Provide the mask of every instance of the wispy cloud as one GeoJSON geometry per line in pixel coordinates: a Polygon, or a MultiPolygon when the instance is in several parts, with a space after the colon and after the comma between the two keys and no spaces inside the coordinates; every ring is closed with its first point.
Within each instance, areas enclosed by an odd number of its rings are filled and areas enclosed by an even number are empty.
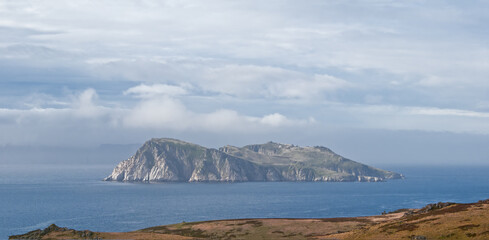
{"type": "Polygon", "coordinates": [[[414,114],[424,115],[439,116],[453,116],[468,117],[489,118],[489,113],[485,112],[481,112],[471,111],[456,109],[450,109],[430,108],[408,108],[407,112],[414,114]]]}
{"type": "Polygon", "coordinates": [[[175,86],[164,84],[158,84],[150,85],[143,84],[136,86],[129,89],[125,91],[124,92],[125,95],[134,95],[140,98],[150,98],[160,96],[172,96],[183,95],[187,94],[187,90],[184,88],[179,86],[175,86]]]}

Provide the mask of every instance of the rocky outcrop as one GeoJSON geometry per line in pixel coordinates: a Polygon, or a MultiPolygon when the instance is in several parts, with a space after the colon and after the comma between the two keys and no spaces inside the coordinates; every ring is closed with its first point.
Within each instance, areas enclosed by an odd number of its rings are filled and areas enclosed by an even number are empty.
{"type": "Polygon", "coordinates": [[[238,181],[382,181],[386,179],[401,178],[399,174],[370,167],[344,158],[323,147],[301,147],[285,144],[269,143],[258,145],[251,145],[240,148],[229,146],[218,149],[210,149],[194,144],[174,139],[162,138],[148,141],[130,158],[120,163],[105,180],[108,181],[163,182],[167,181],[180,182],[225,181],[233,182],[238,181]]]}
{"type": "Polygon", "coordinates": [[[79,231],[63,227],[59,227],[54,224],[51,224],[51,225],[44,229],[45,230],[37,229],[39,230],[34,230],[25,234],[19,235],[14,235],[9,237],[9,239],[46,239],[46,237],[49,239],[53,239],[49,237],[48,236],[53,233],[59,237],[65,235],[69,235],[71,239],[72,238],[75,237],[78,239],[100,239],[96,236],[99,235],[89,230],[79,231]]]}

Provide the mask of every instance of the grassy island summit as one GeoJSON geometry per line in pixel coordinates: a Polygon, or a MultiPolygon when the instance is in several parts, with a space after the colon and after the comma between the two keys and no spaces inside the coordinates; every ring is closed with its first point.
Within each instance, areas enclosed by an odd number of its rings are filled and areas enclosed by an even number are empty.
{"type": "Polygon", "coordinates": [[[132,157],[118,164],[111,174],[103,180],[108,181],[135,182],[233,182],[256,181],[302,181],[349,182],[353,181],[370,182],[384,181],[388,179],[399,179],[404,178],[401,174],[376,168],[350,160],[339,155],[327,148],[319,146],[311,147],[301,147],[289,144],[270,142],[263,144],[248,145],[243,147],[225,146],[218,149],[207,148],[191,143],[169,138],[159,138],[150,140],[143,144],[132,157]]]}

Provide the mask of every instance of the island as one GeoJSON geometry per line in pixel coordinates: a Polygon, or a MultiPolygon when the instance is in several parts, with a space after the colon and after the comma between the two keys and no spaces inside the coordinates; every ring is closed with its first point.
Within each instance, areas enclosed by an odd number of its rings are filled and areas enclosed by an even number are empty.
{"type": "Polygon", "coordinates": [[[348,182],[356,181],[365,182],[377,182],[389,179],[399,179],[404,178],[401,174],[376,168],[345,158],[322,146],[307,147],[271,142],[260,144],[248,145],[243,147],[225,146],[218,149],[208,148],[195,144],[171,138],[154,138],[144,143],[132,157],[118,164],[110,175],[103,180],[108,181],[133,182],[234,182],[257,181],[305,181],[348,182]]]}
{"type": "Polygon", "coordinates": [[[52,225],[43,230],[36,230],[20,235],[10,236],[9,239],[141,239],[290,239],[340,239],[348,240],[383,239],[408,239],[415,240],[438,239],[489,239],[489,200],[485,200],[474,203],[433,203],[419,209],[403,209],[375,216],[343,218],[297,219],[238,219],[183,223],[154,227],[128,232],[94,232],[87,230],[80,231],[52,225]]]}

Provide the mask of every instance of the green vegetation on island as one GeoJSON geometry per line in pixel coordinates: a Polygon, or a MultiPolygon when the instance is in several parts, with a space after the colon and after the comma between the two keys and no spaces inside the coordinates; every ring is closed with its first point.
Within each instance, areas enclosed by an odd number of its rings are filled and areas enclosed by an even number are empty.
{"type": "Polygon", "coordinates": [[[263,144],[250,145],[242,147],[226,146],[219,149],[206,148],[198,145],[170,138],[162,138],[148,140],[133,156],[119,164],[105,180],[108,181],[161,182],[169,181],[182,182],[225,181],[233,182],[240,181],[370,181],[375,182],[403,178],[401,174],[376,168],[350,160],[339,155],[327,148],[319,146],[311,147],[301,147],[293,145],[270,142],[263,144]]]}

